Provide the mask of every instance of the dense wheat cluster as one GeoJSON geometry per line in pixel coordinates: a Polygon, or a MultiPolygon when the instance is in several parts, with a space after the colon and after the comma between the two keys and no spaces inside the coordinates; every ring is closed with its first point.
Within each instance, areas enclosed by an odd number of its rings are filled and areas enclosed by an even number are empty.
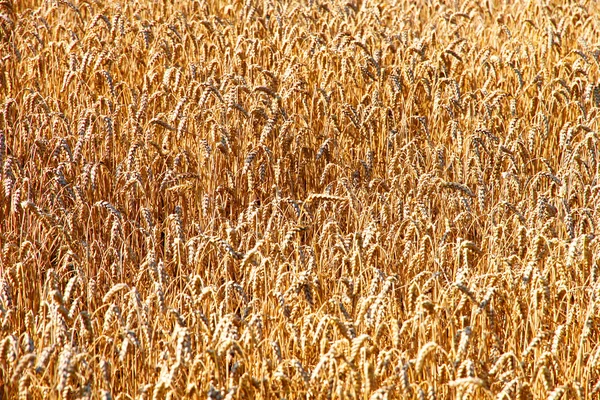
{"type": "Polygon", "coordinates": [[[516,6],[500,1],[286,1],[196,1],[2,0],[0,8],[0,399],[42,399],[253,399],[305,398],[366,399],[590,399],[600,395],[600,280],[599,210],[600,8],[593,2],[517,2],[516,6]]]}

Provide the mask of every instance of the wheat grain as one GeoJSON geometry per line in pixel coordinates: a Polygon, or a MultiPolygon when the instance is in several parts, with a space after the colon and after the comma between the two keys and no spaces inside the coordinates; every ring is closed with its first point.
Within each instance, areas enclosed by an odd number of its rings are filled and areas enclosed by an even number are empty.
{"type": "Polygon", "coordinates": [[[577,6],[502,3],[480,8],[461,0],[450,8],[425,2],[280,2],[268,3],[172,2],[159,5],[143,0],[122,7],[73,2],[43,3],[25,0],[12,4],[0,1],[0,28],[7,40],[0,68],[0,181],[0,333],[0,375],[8,398],[95,397],[177,398],[203,395],[212,398],[311,397],[396,398],[586,398],[598,394],[597,302],[598,148],[596,115],[600,102],[600,85],[594,80],[599,58],[595,48],[597,3],[587,1],[577,6]]]}

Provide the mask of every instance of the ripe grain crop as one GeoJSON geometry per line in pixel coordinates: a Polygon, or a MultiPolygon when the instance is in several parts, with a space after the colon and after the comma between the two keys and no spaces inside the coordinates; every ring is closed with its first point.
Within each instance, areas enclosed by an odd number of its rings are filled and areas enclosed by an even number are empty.
{"type": "Polygon", "coordinates": [[[600,247],[600,137],[600,8],[595,1],[412,1],[336,0],[212,1],[1,0],[0,13],[0,398],[5,399],[396,399],[592,399],[600,397],[600,247]]]}

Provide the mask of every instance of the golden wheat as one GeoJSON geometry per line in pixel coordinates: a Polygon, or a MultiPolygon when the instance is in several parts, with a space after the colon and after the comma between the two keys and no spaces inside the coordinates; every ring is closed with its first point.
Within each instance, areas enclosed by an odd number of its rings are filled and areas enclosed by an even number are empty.
{"type": "Polygon", "coordinates": [[[598,120],[600,105],[600,49],[597,2],[405,1],[154,1],[0,0],[0,361],[0,399],[329,398],[343,399],[594,398],[600,393],[599,267],[600,175],[598,120]]]}

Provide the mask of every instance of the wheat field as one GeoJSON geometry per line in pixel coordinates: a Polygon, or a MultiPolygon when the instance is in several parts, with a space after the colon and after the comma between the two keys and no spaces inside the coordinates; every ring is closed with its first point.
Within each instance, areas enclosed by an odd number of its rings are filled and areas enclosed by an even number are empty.
{"type": "Polygon", "coordinates": [[[0,13],[0,399],[593,399],[600,395],[600,250],[598,237],[600,194],[600,7],[593,1],[474,1],[276,0],[218,1],[1,0],[0,13]]]}

